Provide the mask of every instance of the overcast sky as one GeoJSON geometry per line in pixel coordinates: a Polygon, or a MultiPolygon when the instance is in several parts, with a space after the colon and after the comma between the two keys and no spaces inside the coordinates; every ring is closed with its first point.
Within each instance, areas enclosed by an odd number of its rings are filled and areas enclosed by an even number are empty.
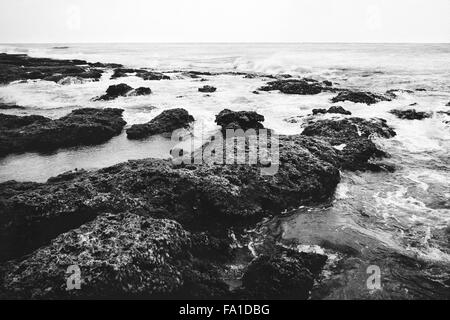
{"type": "Polygon", "coordinates": [[[5,43],[28,42],[55,42],[59,43],[80,42],[450,42],[450,0],[250,0],[0,0],[0,42],[5,43]]]}

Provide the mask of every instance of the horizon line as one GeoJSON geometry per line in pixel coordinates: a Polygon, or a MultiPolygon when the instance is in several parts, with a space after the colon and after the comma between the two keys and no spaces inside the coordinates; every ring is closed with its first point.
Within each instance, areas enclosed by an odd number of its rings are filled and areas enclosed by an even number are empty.
{"type": "Polygon", "coordinates": [[[47,44],[69,44],[73,45],[84,44],[450,44],[450,41],[446,42],[417,42],[413,41],[409,42],[398,42],[394,41],[384,42],[365,42],[357,41],[353,42],[349,41],[285,41],[281,42],[275,41],[257,41],[253,42],[249,41],[216,41],[218,42],[210,41],[158,41],[153,42],[141,41],[88,41],[86,42],[0,42],[0,45],[24,45],[47,44]]]}

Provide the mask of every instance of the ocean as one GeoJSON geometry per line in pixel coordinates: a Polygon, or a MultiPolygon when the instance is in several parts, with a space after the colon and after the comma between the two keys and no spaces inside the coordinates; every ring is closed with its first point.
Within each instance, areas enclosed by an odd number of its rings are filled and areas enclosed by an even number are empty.
{"type": "MultiPolygon", "coordinates": [[[[190,70],[216,72],[252,72],[298,76],[331,81],[338,87],[359,89],[379,93],[392,89],[399,90],[395,99],[369,106],[346,101],[339,104],[356,116],[366,118],[376,117],[386,119],[398,134],[393,139],[377,139],[376,143],[391,156],[384,161],[395,167],[395,172],[344,172],[332,205],[325,207],[302,207],[286,216],[262,222],[257,229],[248,231],[248,246],[258,245],[261,235],[278,237],[284,241],[297,240],[299,250],[326,252],[331,257],[321,283],[317,284],[313,298],[361,298],[371,295],[387,297],[407,296],[410,290],[422,290],[431,297],[435,295],[433,283],[448,281],[450,272],[450,116],[437,111],[449,111],[450,91],[450,44],[268,44],[42,44],[0,45],[0,52],[28,54],[33,57],[46,57],[62,59],[83,59],[91,62],[120,63],[128,67],[153,68],[158,71],[190,70]],[[367,292],[358,279],[369,264],[381,267],[383,288],[381,292],[367,292]],[[420,120],[400,120],[388,111],[394,109],[407,109],[412,103],[417,111],[433,112],[432,118],[420,120]],[[351,261],[343,261],[326,243],[362,253],[351,261]],[[425,263],[433,267],[422,268],[425,263]]],[[[183,107],[196,118],[194,127],[210,133],[216,130],[215,115],[224,109],[256,111],[265,116],[264,125],[279,134],[297,134],[303,132],[301,122],[289,121],[310,114],[313,108],[328,108],[333,94],[329,92],[309,96],[286,95],[275,92],[251,93],[266,82],[262,79],[225,74],[212,77],[205,76],[207,82],[182,77],[168,81],[146,81],[134,76],[112,80],[110,71],[100,81],[62,85],[45,81],[17,82],[0,87],[0,101],[26,107],[19,110],[1,110],[5,113],[20,115],[35,114],[58,118],[79,107],[115,107],[125,109],[124,117],[128,125],[147,122],[166,109],[183,107]],[[110,85],[124,82],[133,87],[150,86],[153,93],[149,96],[119,98],[112,101],[92,101],[93,97],[103,94],[110,85]],[[218,88],[216,92],[208,96],[196,90],[205,83],[218,88]]],[[[141,141],[129,141],[124,133],[101,145],[63,149],[49,154],[29,153],[8,156],[0,160],[0,181],[14,180],[44,182],[50,177],[75,168],[96,169],[132,159],[152,157],[168,158],[172,145],[167,137],[157,136],[141,141]]]]}

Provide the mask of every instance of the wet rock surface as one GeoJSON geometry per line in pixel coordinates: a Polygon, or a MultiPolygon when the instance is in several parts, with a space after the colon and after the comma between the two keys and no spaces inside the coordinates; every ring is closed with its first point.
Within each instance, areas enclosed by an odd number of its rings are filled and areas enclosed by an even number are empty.
{"type": "Polygon", "coordinates": [[[174,109],[164,110],[163,112],[147,123],[143,124],[137,124],[133,126],[126,130],[128,138],[131,139],[140,139],[148,137],[152,135],[159,134],[168,133],[181,128],[186,128],[195,120],[185,109],[179,108],[174,109]]]}
{"type": "Polygon", "coordinates": [[[158,72],[141,69],[122,68],[119,68],[115,69],[113,74],[110,79],[115,79],[132,75],[134,75],[143,79],[144,80],[170,80],[170,77],[162,73],[158,72]]]}
{"type": "Polygon", "coordinates": [[[117,98],[121,96],[125,96],[133,90],[133,88],[127,84],[121,83],[122,84],[113,85],[109,86],[107,90],[105,95],[99,97],[94,99],[94,100],[98,101],[103,100],[112,100],[117,98]]]}
{"type": "Polygon", "coordinates": [[[317,137],[326,141],[333,145],[340,156],[340,160],[338,160],[344,169],[353,170],[366,170],[368,169],[377,171],[383,169],[378,165],[370,162],[371,159],[388,156],[385,152],[381,150],[371,141],[371,137],[376,136],[384,138],[390,138],[396,135],[395,131],[387,125],[385,119],[375,119],[367,120],[360,118],[348,118],[340,120],[320,120],[312,123],[304,128],[302,135],[317,137]]]}
{"type": "Polygon", "coordinates": [[[390,111],[390,113],[394,114],[396,116],[401,119],[412,120],[421,120],[427,118],[431,118],[432,114],[428,112],[424,112],[416,111],[415,109],[411,109],[403,110],[395,109],[390,111]]]}
{"type": "Polygon", "coordinates": [[[0,110],[4,110],[17,109],[25,109],[25,107],[16,105],[17,104],[4,103],[0,102],[0,110]]]}
{"type": "Polygon", "coordinates": [[[102,109],[86,108],[74,110],[66,116],[55,120],[40,116],[19,116],[0,114],[0,157],[12,153],[17,153],[29,151],[49,151],[64,147],[68,147],[80,145],[92,145],[102,143],[119,134],[126,124],[122,117],[123,109],[102,109]]]}
{"type": "Polygon", "coordinates": [[[257,90],[264,91],[271,91],[278,90],[283,93],[288,94],[313,95],[321,93],[324,89],[316,80],[308,79],[286,79],[282,80],[278,80],[269,82],[264,86],[257,90]]]}
{"type": "Polygon", "coordinates": [[[263,116],[253,111],[232,111],[228,109],[223,109],[216,117],[215,122],[220,126],[221,126],[223,131],[226,131],[226,129],[234,129],[232,130],[241,129],[245,130],[252,129],[262,129],[265,127],[260,123],[265,120],[263,116]]]}
{"type": "Polygon", "coordinates": [[[276,256],[261,255],[249,264],[245,272],[242,279],[243,288],[241,293],[244,297],[254,299],[288,299],[303,300],[308,298],[316,277],[321,270],[327,260],[326,256],[313,253],[304,253],[291,252],[276,256]]]}
{"type": "Polygon", "coordinates": [[[103,71],[95,68],[87,62],[83,60],[58,60],[46,58],[34,58],[21,54],[12,54],[0,53],[0,83],[5,84],[15,81],[22,80],[33,80],[38,79],[57,82],[67,77],[79,77],[85,79],[98,80],[102,75],[103,71]]]}
{"type": "Polygon", "coordinates": [[[203,285],[203,292],[212,297],[219,293],[224,297],[227,287],[222,281],[210,279],[210,271],[198,268],[193,257],[190,255],[191,243],[190,235],[179,224],[172,220],[158,219],[127,213],[114,214],[106,213],[79,228],[60,235],[47,246],[41,248],[19,263],[11,267],[3,281],[2,293],[7,297],[19,299],[104,298],[160,298],[175,297],[186,298],[200,296],[199,284],[203,285]],[[67,269],[73,265],[79,268],[81,281],[79,290],[67,290],[67,269]]]}
{"type": "Polygon", "coordinates": [[[207,93],[211,93],[216,91],[217,89],[215,87],[207,85],[204,86],[198,89],[199,92],[207,93]]]}
{"type": "Polygon", "coordinates": [[[356,103],[364,103],[368,105],[369,105],[377,103],[381,101],[390,101],[390,98],[389,98],[385,96],[368,92],[358,91],[345,91],[341,92],[330,100],[334,103],[340,102],[349,101],[356,103]]]}
{"type": "Polygon", "coordinates": [[[347,110],[340,106],[333,106],[328,109],[313,109],[312,111],[313,115],[331,113],[347,115],[351,115],[351,112],[347,110]]]}

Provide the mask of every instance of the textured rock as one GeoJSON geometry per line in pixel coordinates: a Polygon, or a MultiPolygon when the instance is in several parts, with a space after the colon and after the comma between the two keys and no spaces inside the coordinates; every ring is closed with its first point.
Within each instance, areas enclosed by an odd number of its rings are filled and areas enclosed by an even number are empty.
{"type": "Polygon", "coordinates": [[[0,102],[0,110],[18,109],[25,109],[25,107],[16,105],[15,104],[5,103],[0,102]]]}
{"type": "Polygon", "coordinates": [[[118,69],[115,69],[113,74],[110,79],[117,79],[117,78],[129,76],[131,74],[133,74],[145,80],[170,80],[170,77],[164,74],[159,72],[155,72],[142,69],[120,68],[116,68],[118,69]]]}
{"type": "Polygon", "coordinates": [[[117,98],[120,96],[125,96],[133,90],[133,88],[126,84],[122,83],[121,84],[113,85],[109,86],[106,92],[106,94],[100,97],[95,99],[96,101],[101,100],[112,100],[117,98]]]}
{"type": "Polygon", "coordinates": [[[204,293],[209,297],[226,292],[227,286],[218,279],[208,279],[208,273],[197,269],[189,252],[191,245],[189,234],[177,223],[170,220],[149,218],[128,213],[112,214],[106,213],[79,228],[59,236],[46,247],[41,248],[8,270],[3,280],[3,293],[10,298],[33,299],[89,298],[93,299],[106,298],[135,298],[194,297],[199,294],[198,286],[202,283],[204,293]],[[80,268],[80,290],[67,290],[68,267],[75,265],[80,268]]]}
{"type": "Polygon", "coordinates": [[[89,145],[102,143],[121,132],[125,124],[126,124],[122,117],[123,110],[119,109],[102,109],[87,108],[74,110],[66,116],[56,120],[52,120],[41,116],[17,116],[0,114],[0,157],[12,153],[31,151],[48,151],[63,147],[67,147],[79,145],[89,145]]]}
{"type": "Polygon", "coordinates": [[[323,87],[318,84],[317,81],[309,79],[291,79],[287,80],[278,80],[269,82],[264,86],[258,89],[264,91],[269,91],[278,90],[286,94],[312,95],[318,94],[323,91],[323,87]]]}
{"type": "Polygon", "coordinates": [[[188,127],[190,123],[194,121],[194,119],[186,110],[181,108],[171,109],[164,111],[149,122],[145,124],[138,124],[134,125],[127,130],[127,135],[129,139],[139,139],[147,137],[153,135],[171,132],[177,129],[184,128],[188,127]]]}
{"type": "Polygon", "coordinates": [[[130,95],[137,96],[150,95],[152,92],[150,88],[146,87],[139,87],[131,92],[130,95]]]}
{"type": "Polygon", "coordinates": [[[396,135],[395,131],[387,125],[385,120],[381,119],[375,119],[367,120],[360,118],[349,118],[336,121],[332,120],[319,120],[307,126],[302,133],[302,135],[310,136],[314,136],[324,140],[335,146],[340,146],[342,150],[337,150],[340,156],[339,162],[344,169],[355,170],[364,170],[368,169],[375,170],[380,170],[380,167],[370,162],[371,159],[386,156],[386,153],[379,149],[369,138],[373,136],[379,136],[385,138],[390,138],[396,135]]]}
{"type": "Polygon", "coordinates": [[[244,131],[248,129],[261,129],[265,127],[260,123],[265,120],[263,116],[253,111],[239,111],[235,112],[228,109],[223,109],[216,117],[215,121],[220,127],[221,125],[223,132],[227,129],[243,129],[244,131]]]}
{"type": "Polygon", "coordinates": [[[80,172],[57,177],[44,184],[8,182],[0,185],[0,260],[20,256],[45,243],[59,234],[83,224],[102,212],[141,212],[153,217],[174,219],[190,230],[208,230],[217,235],[226,233],[227,226],[243,227],[268,215],[280,214],[283,210],[296,208],[300,205],[327,201],[332,195],[340,179],[336,161],[337,153],[331,146],[316,139],[302,136],[280,137],[280,164],[273,176],[261,176],[260,165],[174,165],[171,161],[151,159],[131,161],[93,172],[80,172]]]}
{"type": "Polygon", "coordinates": [[[58,60],[46,58],[34,58],[21,54],[12,54],[0,53],[0,83],[6,84],[14,81],[23,80],[27,80],[40,79],[57,82],[67,77],[78,77],[88,79],[99,79],[102,74],[102,70],[93,69],[85,60],[58,60]]]}
{"type": "Polygon", "coordinates": [[[268,256],[264,255],[257,258],[248,266],[242,279],[243,289],[243,293],[241,293],[245,298],[256,299],[307,299],[313,286],[315,277],[327,260],[326,256],[310,253],[301,253],[292,252],[279,256],[268,256]]]}
{"type": "Polygon", "coordinates": [[[344,109],[343,107],[339,106],[333,106],[328,109],[313,109],[312,111],[313,115],[329,113],[333,113],[347,115],[351,115],[351,112],[344,109]]]}
{"type": "Polygon", "coordinates": [[[379,102],[382,101],[390,101],[390,98],[389,98],[385,96],[372,93],[368,92],[356,91],[344,91],[339,93],[336,97],[332,98],[331,100],[333,103],[346,101],[350,101],[356,103],[364,103],[368,105],[374,104],[379,102]]]}
{"type": "Polygon", "coordinates": [[[207,93],[211,93],[216,91],[217,89],[215,87],[207,85],[204,86],[198,89],[199,92],[207,93]]]}
{"type": "Polygon", "coordinates": [[[428,112],[419,112],[414,109],[401,110],[395,109],[390,111],[390,113],[394,114],[396,116],[401,119],[412,120],[421,120],[427,118],[431,118],[432,114],[428,112]]]}

